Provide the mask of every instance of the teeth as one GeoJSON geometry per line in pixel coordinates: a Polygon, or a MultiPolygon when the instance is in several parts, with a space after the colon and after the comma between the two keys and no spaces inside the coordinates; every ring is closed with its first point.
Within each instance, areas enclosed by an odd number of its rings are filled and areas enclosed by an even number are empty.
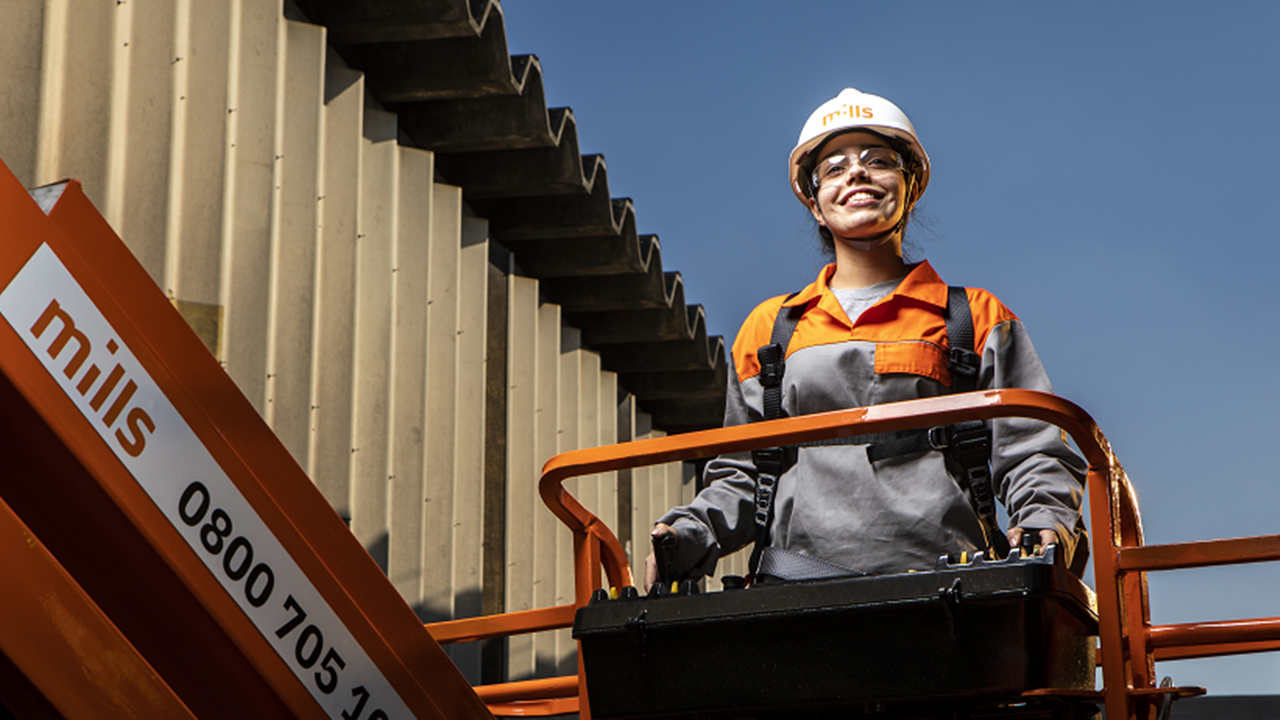
{"type": "Polygon", "coordinates": [[[866,192],[859,192],[850,196],[849,199],[850,202],[856,201],[867,200],[872,200],[876,198],[872,193],[866,192]]]}

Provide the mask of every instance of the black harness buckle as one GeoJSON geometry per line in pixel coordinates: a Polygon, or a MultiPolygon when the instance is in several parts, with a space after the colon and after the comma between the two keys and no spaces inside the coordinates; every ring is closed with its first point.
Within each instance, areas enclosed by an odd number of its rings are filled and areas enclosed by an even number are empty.
{"type": "Polygon", "coordinates": [[[761,366],[758,379],[762,387],[769,388],[780,387],[785,371],[785,363],[782,346],[776,342],[760,347],[756,353],[761,366]]]}
{"type": "Polygon", "coordinates": [[[951,426],[947,425],[941,425],[928,428],[927,435],[929,446],[934,450],[946,452],[950,450],[951,446],[951,426]]]}
{"type": "Polygon", "coordinates": [[[771,447],[752,450],[752,460],[761,476],[768,475],[776,478],[782,475],[790,467],[788,449],[783,447],[771,447]]]}
{"type": "Polygon", "coordinates": [[[980,356],[975,351],[954,347],[950,349],[948,360],[948,370],[953,374],[968,379],[976,378],[981,362],[980,356]]]}
{"type": "Polygon", "coordinates": [[[963,487],[970,492],[972,501],[980,518],[994,518],[995,508],[989,463],[992,443],[992,431],[984,422],[974,421],[945,426],[936,426],[927,430],[930,446],[947,454],[959,467],[963,487]]]}
{"type": "Polygon", "coordinates": [[[992,431],[985,423],[979,422],[962,423],[952,426],[950,434],[950,450],[956,461],[966,468],[975,467],[986,467],[990,460],[992,441],[992,431]]]}

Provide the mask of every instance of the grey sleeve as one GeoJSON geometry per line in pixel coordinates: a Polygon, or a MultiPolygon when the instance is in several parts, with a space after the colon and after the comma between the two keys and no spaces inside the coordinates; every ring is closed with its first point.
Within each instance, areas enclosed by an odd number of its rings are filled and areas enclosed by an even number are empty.
{"type": "MultiPolygon", "coordinates": [[[[704,488],[689,505],[672,508],[657,521],[672,526],[678,533],[677,554],[681,572],[713,576],[718,559],[735,551],[754,540],[754,499],[756,472],[749,451],[717,457],[708,463],[704,475],[704,488]]],[[[730,356],[728,372],[729,382],[726,396],[725,427],[748,423],[748,409],[730,356]]]]}
{"type": "MultiPolygon", "coordinates": [[[[1087,555],[1087,536],[1081,515],[1086,467],[1084,461],[1068,444],[1064,433],[1057,427],[1044,422],[1021,418],[1006,418],[993,422],[992,472],[998,497],[1009,513],[1011,526],[1056,530],[1070,565],[1082,568],[1087,555]],[[1078,549],[1083,553],[1073,564],[1078,549]]],[[[1011,320],[996,325],[987,338],[983,354],[980,386],[985,389],[1018,388],[1052,392],[1052,387],[1024,326],[1019,321],[1011,320]]]]}

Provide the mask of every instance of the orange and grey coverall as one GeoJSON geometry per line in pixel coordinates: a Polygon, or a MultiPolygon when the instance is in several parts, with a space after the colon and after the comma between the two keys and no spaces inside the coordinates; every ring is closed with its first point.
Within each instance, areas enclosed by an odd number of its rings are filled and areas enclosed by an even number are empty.
{"type": "MultiPolygon", "coordinates": [[[[734,342],[724,425],[738,425],[762,418],[763,395],[757,349],[768,343],[780,307],[807,304],[788,346],[782,392],[784,414],[794,416],[947,394],[951,385],[945,317],[948,288],[927,262],[916,264],[898,287],[851,322],[827,284],[836,267],[829,264],[814,282],[789,300],[781,296],[762,303],[748,317],[734,342]]],[[[870,462],[864,445],[800,447],[795,464],[778,479],[769,546],[816,558],[862,573],[881,574],[934,569],[938,556],[982,549],[982,530],[966,493],[948,473],[942,452],[928,451],[870,462]]],[[[1025,418],[993,421],[992,474],[997,499],[1006,507],[1012,526],[1056,530],[1068,562],[1085,536],[1080,514],[1085,463],[1068,447],[1058,427],[1025,418]]],[[[712,574],[719,558],[755,541],[754,498],[756,471],[749,452],[719,457],[707,465],[704,488],[689,506],[675,507],[659,520],[676,528],[678,561],[685,574],[712,574]]],[[[974,327],[974,350],[982,357],[976,388],[1023,388],[1051,392],[1050,383],[1021,321],[988,291],[967,289],[974,327]]]]}

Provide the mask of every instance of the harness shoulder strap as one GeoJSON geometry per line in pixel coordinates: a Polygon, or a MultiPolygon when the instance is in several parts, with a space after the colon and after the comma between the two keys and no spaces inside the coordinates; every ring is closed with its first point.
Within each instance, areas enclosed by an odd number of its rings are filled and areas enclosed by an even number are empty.
{"type": "MultiPolygon", "coordinates": [[[[763,420],[779,419],[784,416],[782,408],[782,381],[785,370],[786,349],[806,306],[800,305],[792,307],[781,306],[775,319],[769,344],[760,347],[757,351],[757,356],[760,366],[759,381],[764,390],[763,407],[763,420]]],[[[786,299],[788,300],[795,296],[795,292],[786,299]]]]}
{"type": "MultiPolygon", "coordinates": [[[[990,462],[992,443],[992,429],[983,421],[971,421],[929,429],[927,437],[931,446],[943,450],[955,468],[959,479],[966,490],[984,536],[987,553],[1001,558],[1009,553],[1007,537],[999,530],[990,462]]],[[[965,287],[948,287],[948,302],[945,314],[946,327],[950,349],[948,367],[952,377],[952,393],[976,391],[981,358],[976,352],[972,312],[965,287]]]]}
{"type": "Polygon", "coordinates": [[[951,391],[957,393],[976,390],[981,358],[974,350],[975,335],[970,304],[964,287],[950,286],[948,290],[948,303],[944,314],[949,346],[948,368],[953,380],[951,391]]]}
{"type": "MultiPolygon", "coordinates": [[[[793,293],[786,298],[775,319],[769,343],[757,349],[757,358],[760,365],[759,381],[763,389],[763,420],[774,420],[785,416],[782,406],[782,383],[785,372],[786,350],[807,304],[789,307],[784,304],[798,293],[793,293]]],[[[756,573],[764,546],[768,545],[772,514],[774,493],[778,479],[789,467],[795,449],[777,446],[752,451],[753,463],[757,469],[754,516],[756,537],[748,568],[752,576],[756,573]]]]}

